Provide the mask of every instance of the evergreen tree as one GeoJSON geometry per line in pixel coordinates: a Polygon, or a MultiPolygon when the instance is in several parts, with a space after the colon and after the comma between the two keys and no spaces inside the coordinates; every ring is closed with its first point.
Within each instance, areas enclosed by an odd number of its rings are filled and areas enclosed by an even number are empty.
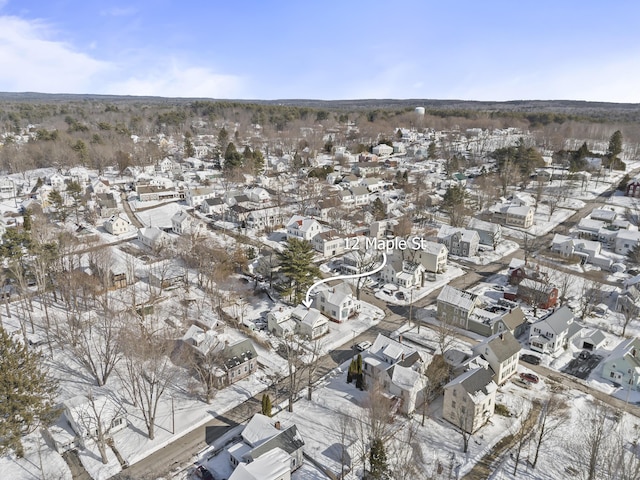
{"type": "Polygon", "coordinates": [[[237,151],[235,146],[232,141],[228,143],[224,156],[225,161],[224,166],[225,170],[232,170],[236,168],[241,167],[243,163],[243,158],[241,154],[237,151]]]}
{"type": "Polygon", "coordinates": [[[465,189],[460,185],[456,184],[448,188],[443,197],[442,208],[449,216],[451,226],[458,227],[463,226],[464,220],[470,210],[464,205],[468,195],[465,189]]]}
{"type": "Polygon", "coordinates": [[[23,228],[26,232],[30,232],[32,224],[31,212],[32,211],[28,208],[24,210],[23,215],[23,228]]]}
{"type": "Polygon", "coordinates": [[[74,207],[76,222],[80,221],[79,220],[78,210],[81,202],[82,187],[79,182],[71,180],[67,185],[66,191],[72,198],[74,202],[74,207]]]}
{"type": "Polygon", "coordinates": [[[609,142],[608,155],[612,162],[622,151],[623,143],[623,139],[621,131],[617,129],[612,135],[609,142]]]}
{"type": "Polygon", "coordinates": [[[256,175],[260,175],[263,171],[265,166],[264,157],[261,151],[257,149],[253,151],[253,173],[256,175]]]}
{"type": "Polygon", "coordinates": [[[227,130],[223,126],[218,133],[218,146],[220,150],[221,150],[227,146],[229,141],[229,136],[227,130]]]}
{"type": "Polygon", "coordinates": [[[54,419],[58,412],[54,409],[54,399],[57,388],[56,383],[49,378],[42,366],[43,362],[39,355],[29,351],[27,346],[12,340],[4,329],[0,328],[0,420],[0,455],[10,450],[14,450],[19,457],[23,456],[24,452],[21,440],[21,436],[32,431],[42,424],[48,424],[54,419]]]}
{"type": "Polygon", "coordinates": [[[386,218],[386,207],[384,203],[378,196],[374,201],[371,206],[373,215],[375,220],[381,220],[386,218]]]}
{"type": "Polygon", "coordinates": [[[68,213],[64,201],[62,194],[58,191],[54,189],[49,193],[48,198],[49,202],[55,207],[56,211],[56,218],[61,221],[64,222],[68,216],[68,213]]]}
{"type": "Polygon", "coordinates": [[[381,438],[374,438],[371,443],[370,456],[370,469],[371,479],[378,480],[387,480],[391,478],[390,471],[386,455],[385,447],[381,438]]]}
{"type": "Polygon", "coordinates": [[[435,142],[431,142],[428,147],[427,156],[428,154],[428,159],[433,159],[437,158],[436,146],[435,142]]]}
{"type": "Polygon", "coordinates": [[[196,153],[196,151],[191,139],[192,136],[190,132],[186,132],[185,134],[184,145],[184,155],[186,158],[190,158],[195,157],[196,153]]]}
{"type": "Polygon", "coordinates": [[[271,417],[272,413],[272,406],[270,396],[267,394],[263,394],[262,399],[262,409],[261,413],[266,416],[271,417]]]}
{"type": "Polygon", "coordinates": [[[313,262],[313,258],[315,254],[311,244],[307,241],[294,238],[289,238],[285,249],[277,254],[281,267],[280,272],[287,278],[287,283],[282,289],[283,295],[288,296],[294,304],[298,304],[304,299],[307,290],[320,275],[319,269],[313,262]]]}

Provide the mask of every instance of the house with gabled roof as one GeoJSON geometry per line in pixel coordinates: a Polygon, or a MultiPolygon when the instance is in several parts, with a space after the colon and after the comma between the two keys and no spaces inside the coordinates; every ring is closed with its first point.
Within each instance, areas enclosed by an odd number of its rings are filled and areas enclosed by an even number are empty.
{"type": "Polygon", "coordinates": [[[186,210],[181,210],[176,212],[171,219],[172,227],[172,232],[179,235],[188,234],[195,234],[199,232],[203,227],[202,223],[198,220],[190,215],[186,210]]]}
{"type": "Polygon", "coordinates": [[[557,310],[531,325],[530,330],[529,341],[531,350],[542,353],[554,354],[566,346],[568,341],[582,328],[576,323],[574,323],[574,315],[568,306],[564,305],[557,310]]]}
{"type": "Polygon", "coordinates": [[[286,227],[287,233],[287,238],[295,238],[299,240],[308,240],[310,243],[313,237],[325,230],[325,228],[316,220],[310,217],[306,217],[298,215],[293,215],[287,223],[286,227]]]}
{"type": "Polygon", "coordinates": [[[443,418],[459,428],[469,433],[474,433],[487,422],[494,412],[497,386],[493,379],[493,373],[490,369],[481,367],[466,371],[444,386],[443,418]]]}
{"type": "Polygon", "coordinates": [[[640,390],[640,339],[635,337],[621,341],[602,364],[602,378],[622,385],[626,388],[631,388],[635,390],[640,390]]]}
{"type": "Polygon", "coordinates": [[[200,206],[206,199],[212,198],[215,194],[214,189],[210,187],[198,187],[186,189],[185,194],[185,200],[188,206],[196,208],[200,206]]]}
{"type": "Polygon", "coordinates": [[[443,225],[439,230],[437,236],[438,242],[445,244],[449,252],[449,254],[464,257],[469,257],[477,255],[480,239],[478,232],[474,230],[469,230],[462,228],[457,228],[447,225],[443,225]]]}
{"type": "Polygon", "coordinates": [[[225,346],[221,353],[222,363],[225,374],[224,381],[225,384],[232,384],[245,378],[257,370],[257,353],[253,344],[250,339],[244,339],[232,344],[225,346]]]}
{"type": "Polygon", "coordinates": [[[291,480],[291,467],[292,459],[286,452],[278,447],[276,447],[249,463],[240,462],[230,476],[228,480],[291,480]]]}
{"type": "Polygon", "coordinates": [[[322,285],[323,288],[318,289],[313,301],[313,306],[332,320],[340,323],[345,321],[360,311],[360,303],[353,294],[351,287],[348,283],[343,281],[333,287],[322,285]]]}
{"type": "Polygon", "coordinates": [[[130,226],[131,225],[128,219],[126,219],[119,215],[113,215],[104,222],[103,226],[105,230],[109,233],[113,235],[120,235],[129,232],[130,226]]]}
{"type": "Polygon", "coordinates": [[[479,295],[470,292],[459,290],[446,284],[441,291],[437,298],[437,318],[439,321],[465,329],[469,329],[469,319],[479,303],[479,295]]]}
{"type": "Polygon", "coordinates": [[[378,336],[363,358],[363,371],[365,378],[365,385],[369,387],[377,383],[384,392],[400,400],[399,408],[402,413],[408,414],[413,412],[416,406],[422,404],[422,396],[428,380],[425,374],[426,368],[432,359],[427,355],[421,353],[403,343],[378,334],[378,336]]]}
{"type": "Polygon", "coordinates": [[[511,376],[516,373],[518,364],[519,354],[521,347],[516,338],[508,331],[498,333],[487,338],[472,348],[474,354],[479,355],[488,362],[495,375],[493,380],[499,385],[503,384],[511,376]]]}
{"type": "MultiPolygon", "coordinates": [[[[264,456],[275,450],[285,451],[289,459],[290,471],[294,471],[301,467],[304,461],[303,450],[305,443],[295,424],[284,426],[281,422],[261,414],[255,414],[241,432],[241,441],[228,448],[229,458],[231,465],[236,468],[244,464],[243,468],[240,472],[245,473],[248,466],[257,461],[264,456]]],[[[272,478],[271,473],[263,470],[258,478],[272,478]]],[[[278,459],[277,463],[279,472],[282,464],[278,459]]],[[[251,477],[238,476],[237,478],[244,480],[251,477]]],[[[278,453],[277,458],[282,458],[278,453]]]]}
{"type": "Polygon", "coordinates": [[[336,230],[330,229],[317,234],[310,240],[315,250],[322,254],[326,259],[334,256],[343,254],[346,251],[347,241],[345,236],[338,234],[336,230]]]}
{"type": "Polygon", "coordinates": [[[480,245],[486,245],[495,248],[502,238],[502,228],[500,224],[485,221],[475,218],[471,218],[468,224],[468,229],[476,231],[479,236],[479,241],[480,245]]]}
{"type": "Polygon", "coordinates": [[[312,340],[318,338],[328,332],[329,328],[329,321],[317,308],[307,308],[302,305],[298,305],[291,313],[291,317],[296,324],[296,331],[301,335],[312,340]]]}
{"type": "Polygon", "coordinates": [[[424,268],[421,263],[409,260],[403,258],[403,253],[399,251],[395,251],[387,255],[387,260],[380,273],[380,276],[383,281],[407,288],[423,284],[424,278],[424,268]]]}

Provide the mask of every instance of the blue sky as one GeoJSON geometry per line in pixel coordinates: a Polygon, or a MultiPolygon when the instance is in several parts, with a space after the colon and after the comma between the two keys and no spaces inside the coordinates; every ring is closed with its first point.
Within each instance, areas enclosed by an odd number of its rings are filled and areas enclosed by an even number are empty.
{"type": "Polygon", "coordinates": [[[483,100],[561,99],[640,103],[640,28],[640,1],[509,1],[355,0],[347,1],[261,0],[138,0],[93,2],[85,0],[0,0],[0,91],[20,91],[256,99],[309,98],[319,99],[412,98],[483,100]]]}

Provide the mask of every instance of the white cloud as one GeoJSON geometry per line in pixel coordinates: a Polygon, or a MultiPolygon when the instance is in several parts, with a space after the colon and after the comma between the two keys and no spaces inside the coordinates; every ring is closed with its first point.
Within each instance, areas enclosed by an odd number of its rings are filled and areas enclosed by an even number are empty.
{"type": "Polygon", "coordinates": [[[104,73],[110,69],[110,64],[92,58],[86,54],[76,51],[67,44],[48,39],[50,29],[43,23],[26,21],[17,17],[0,16],[0,86],[1,91],[28,91],[72,93],[90,93],[93,85],[92,81],[96,75],[104,73]]]}
{"type": "Polygon", "coordinates": [[[183,65],[175,61],[169,61],[170,65],[166,68],[136,74],[125,80],[116,82],[107,86],[105,93],[147,96],[190,97],[239,98],[242,93],[245,82],[242,78],[237,76],[217,73],[208,68],[183,65]]]}

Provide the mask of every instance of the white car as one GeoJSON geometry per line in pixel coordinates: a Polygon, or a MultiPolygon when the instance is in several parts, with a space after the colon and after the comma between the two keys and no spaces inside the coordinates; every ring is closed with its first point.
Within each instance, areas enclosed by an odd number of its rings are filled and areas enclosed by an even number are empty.
{"type": "Polygon", "coordinates": [[[362,352],[363,351],[368,350],[371,346],[372,345],[371,342],[367,341],[362,341],[364,342],[360,342],[355,346],[357,350],[362,352]]]}

